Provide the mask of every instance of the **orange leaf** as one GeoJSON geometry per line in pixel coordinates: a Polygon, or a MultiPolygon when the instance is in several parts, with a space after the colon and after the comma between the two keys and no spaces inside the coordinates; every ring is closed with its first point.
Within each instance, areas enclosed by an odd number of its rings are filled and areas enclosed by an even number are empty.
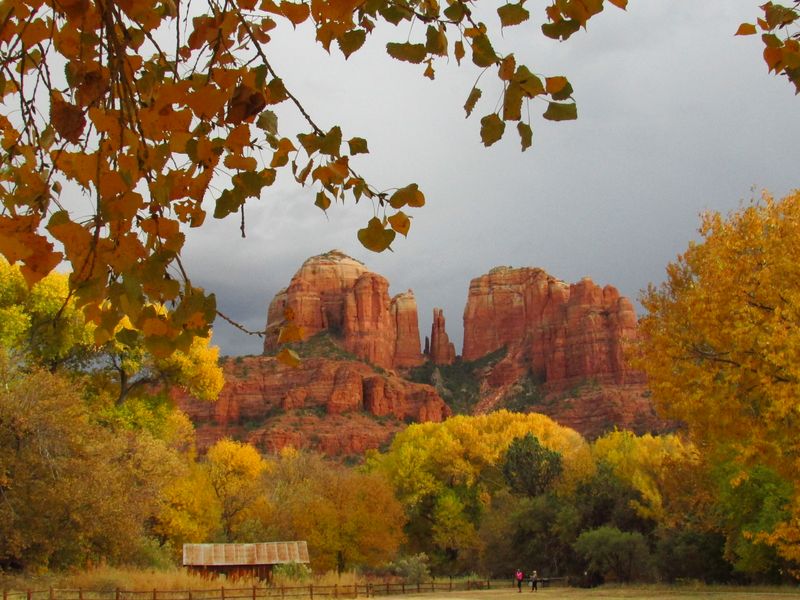
{"type": "Polygon", "coordinates": [[[166,239],[174,237],[179,233],[179,222],[175,220],[163,217],[153,217],[153,218],[142,220],[140,224],[141,229],[146,233],[156,235],[162,239],[166,239]]]}
{"type": "Polygon", "coordinates": [[[120,174],[115,171],[105,171],[101,171],[99,182],[99,191],[101,198],[105,199],[113,197],[127,191],[128,187],[120,174]]]}
{"type": "Polygon", "coordinates": [[[233,152],[241,153],[242,149],[247,146],[250,146],[250,127],[244,123],[234,128],[229,134],[224,145],[233,152]]]}
{"type": "Polygon", "coordinates": [[[146,337],[157,336],[163,336],[169,334],[169,326],[164,320],[156,317],[145,318],[142,324],[141,330],[146,337]]]}
{"type": "Polygon", "coordinates": [[[763,55],[764,59],[768,66],[770,70],[777,70],[777,68],[781,62],[783,57],[783,54],[780,48],[768,47],[764,49],[763,55]]]}
{"type": "Polygon", "coordinates": [[[192,110],[199,119],[210,119],[220,112],[228,99],[226,92],[212,85],[207,85],[185,97],[185,102],[192,110]]]}
{"type": "Polygon", "coordinates": [[[741,23],[735,34],[736,36],[752,35],[756,33],[756,29],[755,25],[748,23],[741,23]]]}
{"type": "Polygon", "coordinates": [[[227,155],[224,162],[226,167],[233,169],[241,170],[254,171],[257,167],[257,160],[253,157],[247,157],[236,155],[227,155]]]}
{"type": "Polygon", "coordinates": [[[567,85],[568,81],[565,77],[561,76],[557,76],[555,77],[547,77],[545,81],[545,88],[548,94],[556,94],[560,91],[567,85]]]}
{"type": "Polygon", "coordinates": [[[303,341],[304,337],[303,328],[291,322],[281,327],[277,342],[279,344],[303,341]]]}
{"type": "Polygon", "coordinates": [[[281,13],[295,26],[304,22],[310,16],[310,10],[308,5],[304,3],[300,3],[284,2],[281,3],[280,8],[281,13]]]}
{"type": "Polygon", "coordinates": [[[88,187],[90,182],[92,182],[97,172],[97,162],[98,158],[96,153],[89,154],[64,152],[59,153],[55,152],[50,154],[55,160],[55,164],[56,168],[62,171],[68,178],[76,181],[84,187],[88,187]]]}

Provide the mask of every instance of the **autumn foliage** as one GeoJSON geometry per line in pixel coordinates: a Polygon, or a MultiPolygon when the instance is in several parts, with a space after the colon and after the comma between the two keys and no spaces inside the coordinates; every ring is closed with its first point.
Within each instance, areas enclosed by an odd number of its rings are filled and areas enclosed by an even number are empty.
{"type": "MultiPolygon", "coordinates": [[[[317,190],[315,204],[324,210],[347,197],[372,202],[374,215],[357,234],[363,245],[377,252],[389,247],[397,234],[406,235],[412,223],[405,211],[425,205],[425,196],[414,183],[382,191],[356,172],[353,158],[369,151],[366,139],[344,133],[339,126],[318,124],[284,83],[271,62],[270,31],[278,26],[313,22],[316,41],[329,51],[338,48],[346,57],[357,51],[378,25],[423,22],[416,39],[387,43],[386,52],[395,59],[424,65],[424,76],[434,79],[435,65],[453,56],[459,64],[466,57],[481,70],[496,70],[503,107],[481,118],[481,138],[487,146],[502,137],[507,122],[516,122],[523,149],[531,145],[532,128],[521,107],[531,99],[543,100],[545,119],[560,120],[576,118],[571,86],[564,76],[542,77],[492,45],[486,24],[475,19],[472,4],[459,0],[448,3],[338,0],[209,2],[202,12],[192,5],[166,0],[108,2],[104,0],[9,0],[0,7],[0,50],[5,58],[0,75],[0,142],[3,156],[0,252],[13,264],[19,262],[28,285],[38,281],[64,260],[71,266],[70,290],[91,323],[97,344],[108,342],[124,317],[143,333],[148,351],[163,356],[176,349],[187,350],[193,336],[206,336],[216,311],[214,296],[194,286],[179,260],[188,229],[201,227],[209,214],[218,219],[240,212],[242,235],[246,234],[245,202],[262,196],[282,171],[317,190]],[[296,110],[305,125],[289,135],[279,127],[277,110],[296,110]],[[90,199],[89,215],[73,205],[76,194],[90,199]]],[[[546,9],[545,35],[564,40],[603,9],[603,0],[555,2],[546,9]]],[[[518,25],[530,17],[522,2],[499,6],[496,16],[502,27],[518,25]]],[[[469,115],[482,92],[476,86],[464,107],[469,115]]],[[[624,8],[625,0],[610,2],[624,8]]]]}

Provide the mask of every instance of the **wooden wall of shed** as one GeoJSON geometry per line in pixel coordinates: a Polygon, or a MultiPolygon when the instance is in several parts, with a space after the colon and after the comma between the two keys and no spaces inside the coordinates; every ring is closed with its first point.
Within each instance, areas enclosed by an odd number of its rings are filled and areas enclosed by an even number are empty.
{"type": "Polygon", "coordinates": [[[262,581],[270,582],[272,579],[272,569],[273,565],[191,565],[186,567],[190,573],[194,573],[208,579],[215,578],[221,574],[225,575],[227,579],[234,581],[240,579],[256,578],[262,581]]]}

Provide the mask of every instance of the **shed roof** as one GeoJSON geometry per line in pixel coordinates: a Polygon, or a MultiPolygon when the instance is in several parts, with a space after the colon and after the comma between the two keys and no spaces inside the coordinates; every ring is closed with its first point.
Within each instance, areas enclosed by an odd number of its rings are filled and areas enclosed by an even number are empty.
{"type": "Polygon", "coordinates": [[[256,565],[269,565],[293,563],[309,563],[307,541],[290,541],[284,542],[208,544],[183,544],[183,565],[188,566],[256,565]]]}

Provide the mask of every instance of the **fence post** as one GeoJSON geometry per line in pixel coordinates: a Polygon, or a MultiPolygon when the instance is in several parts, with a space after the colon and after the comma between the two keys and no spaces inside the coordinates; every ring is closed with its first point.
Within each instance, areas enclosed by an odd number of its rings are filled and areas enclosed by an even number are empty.
{"type": "Polygon", "coordinates": [[[252,589],[252,600],[256,600],[256,586],[254,585],[252,589]]]}
{"type": "MultiPolygon", "coordinates": [[[[79,588],[78,591],[78,596],[79,600],[83,600],[83,593],[81,588],[79,588]]],[[[28,600],[31,600],[30,596],[30,592],[29,591],[28,600]]]]}
{"type": "Polygon", "coordinates": [[[223,585],[221,588],[221,600],[225,600],[225,589],[223,585]]]}
{"type": "Polygon", "coordinates": [[[313,592],[313,584],[310,584],[309,587],[310,599],[313,600],[314,597],[313,592]]]}
{"type": "Polygon", "coordinates": [[[490,579],[487,578],[487,590],[490,589],[490,579]]]}
{"type": "Polygon", "coordinates": [[[157,591],[154,587],[153,591],[152,600],[157,600],[157,591]]]}
{"type": "Polygon", "coordinates": [[[115,600],[120,600],[120,590],[118,586],[115,590],[115,600]]]}
{"type": "Polygon", "coordinates": [[[334,598],[338,598],[338,583],[337,583],[335,584],[334,585],[334,598]]]}
{"type": "Polygon", "coordinates": [[[29,588],[27,591],[27,600],[32,600],[32,592],[29,588]]]}
{"type": "Polygon", "coordinates": [[[285,595],[284,585],[282,584],[281,583],[280,590],[280,595],[282,600],[284,599],[285,595]]]}

